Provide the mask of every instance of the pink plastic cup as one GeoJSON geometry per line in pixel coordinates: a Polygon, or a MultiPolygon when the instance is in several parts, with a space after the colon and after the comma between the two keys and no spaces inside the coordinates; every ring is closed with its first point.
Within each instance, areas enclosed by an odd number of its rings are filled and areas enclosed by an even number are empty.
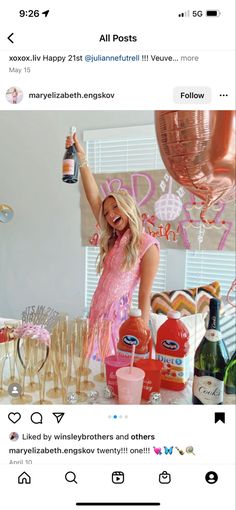
{"type": "Polygon", "coordinates": [[[108,385],[112,388],[114,396],[118,397],[118,391],[117,380],[116,371],[120,368],[126,366],[126,367],[129,365],[130,361],[128,357],[125,357],[112,355],[105,358],[106,376],[107,387],[108,385]]]}
{"type": "Polygon", "coordinates": [[[118,369],[116,373],[117,377],[118,389],[118,398],[119,404],[127,404],[131,405],[136,404],[141,404],[141,399],[143,384],[145,373],[143,370],[133,366],[130,371],[130,367],[123,367],[118,369]]]}

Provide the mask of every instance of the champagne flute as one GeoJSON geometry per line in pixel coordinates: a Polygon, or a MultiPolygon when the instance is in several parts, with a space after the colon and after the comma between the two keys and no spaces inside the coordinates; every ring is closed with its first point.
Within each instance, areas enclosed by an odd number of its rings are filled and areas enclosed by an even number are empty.
{"type": "Polygon", "coordinates": [[[61,337],[61,341],[59,342],[58,357],[58,369],[59,379],[61,386],[61,391],[62,403],[66,404],[67,398],[68,383],[69,377],[68,379],[69,359],[69,350],[65,335],[65,331],[62,331],[61,337]]]}
{"type": "Polygon", "coordinates": [[[51,339],[51,361],[53,368],[53,387],[46,392],[47,397],[54,399],[58,399],[61,397],[61,393],[62,389],[59,385],[59,378],[58,365],[59,361],[58,357],[59,341],[60,334],[58,329],[53,331],[51,339]]]}
{"type": "Polygon", "coordinates": [[[35,382],[34,378],[35,378],[36,369],[33,367],[36,367],[38,360],[37,361],[38,353],[36,350],[37,349],[31,349],[30,355],[31,355],[33,359],[31,360],[30,365],[29,372],[28,374],[30,378],[30,380],[26,386],[25,387],[25,391],[30,393],[39,390],[39,383],[35,382]]]}
{"type": "Polygon", "coordinates": [[[95,336],[95,331],[94,327],[90,327],[90,323],[88,318],[86,326],[87,328],[87,333],[85,336],[83,343],[83,347],[85,355],[84,364],[85,369],[83,369],[81,373],[84,377],[84,379],[81,383],[81,389],[84,390],[91,390],[95,388],[95,384],[92,381],[88,380],[88,376],[91,371],[88,367],[88,366],[92,352],[93,352],[95,336]]]}
{"type": "Polygon", "coordinates": [[[53,402],[45,398],[46,386],[47,374],[49,369],[48,368],[49,360],[47,360],[47,361],[40,371],[37,374],[39,382],[38,386],[39,394],[39,401],[34,402],[35,405],[48,405],[53,403],[53,402]]]}
{"type": "Polygon", "coordinates": [[[5,322],[5,330],[4,328],[6,339],[6,357],[9,363],[9,367],[10,373],[8,379],[4,380],[4,385],[8,386],[13,383],[18,383],[18,380],[16,374],[16,364],[17,344],[16,339],[14,333],[14,327],[13,325],[9,325],[5,322]]]}
{"type": "Polygon", "coordinates": [[[27,374],[32,378],[42,369],[46,362],[48,357],[49,352],[49,348],[48,344],[36,337],[28,336],[17,339],[17,366],[22,382],[22,392],[20,396],[16,398],[13,398],[12,403],[15,404],[21,404],[30,403],[32,399],[31,395],[25,394],[25,381],[27,374]]]}
{"type": "MultiPolygon", "coordinates": [[[[86,377],[91,373],[91,369],[88,366],[89,362],[89,358],[88,358],[86,359],[85,359],[83,367],[81,373],[81,375],[86,377]]],[[[77,317],[76,321],[77,325],[77,330],[79,327],[81,319],[82,320],[88,321],[88,326],[89,324],[89,319],[84,318],[82,319],[78,317],[77,317]]]]}
{"type": "MultiPolygon", "coordinates": [[[[60,383],[60,386],[56,386],[47,392],[47,396],[51,396],[53,398],[62,398],[62,403],[66,403],[66,391],[67,393],[66,376],[68,364],[67,361],[67,351],[68,353],[65,337],[65,331],[63,328],[59,334],[54,334],[53,345],[53,361],[54,371],[56,378],[57,383],[56,384],[60,383]],[[56,397],[54,396],[56,393],[56,397]]],[[[47,370],[49,370],[45,366],[45,370],[41,377],[40,400],[37,404],[51,404],[51,401],[45,399],[45,386],[47,370]]]]}
{"type": "Polygon", "coordinates": [[[68,355],[68,365],[65,383],[69,386],[74,385],[76,382],[76,377],[74,377],[72,373],[73,369],[73,361],[75,354],[75,345],[77,334],[77,322],[76,320],[71,323],[70,325],[69,332],[69,341],[67,345],[68,355]]]}
{"type": "Polygon", "coordinates": [[[88,333],[89,335],[88,326],[88,319],[81,319],[76,321],[78,326],[76,341],[75,344],[75,348],[74,365],[76,376],[76,393],[78,397],[78,403],[87,401],[87,394],[81,391],[81,379],[83,372],[85,360],[86,352],[88,341],[88,333]]]}
{"type": "MultiPolygon", "coordinates": [[[[7,391],[3,388],[3,378],[5,362],[7,358],[7,352],[6,345],[7,341],[1,341],[0,344],[0,398],[8,395],[7,391]]],[[[4,340],[6,340],[5,338],[4,340]]]]}
{"type": "Polygon", "coordinates": [[[17,350],[16,363],[19,376],[20,385],[22,389],[21,393],[18,397],[14,397],[11,402],[14,405],[18,405],[28,404],[32,402],[32,396],[26,393],[25,392],[25,382],[26,376],[29,371],[31,366],[30,361],[31,361],[30,346],[35,346],[35,340],[32,341],[30,337],[25,337],[23,338],[18,338],[16,342],[17,342],[17,350]]]}
{"type": "Polygon", "coordinates": [[[97,336],[98,350],[101,361],[101,372],[94,377],[94,380],[98,382],[105,382],[106,379],[105,374],[105,359],[108,355],[110,350],[111,328],[111,320],[107,319],[99,319],[97,322],[97,336]]]}
{"type": "Polygon", "coordinates": [[[53,379],[53,374],[54,376],[53,369],[52,359],[50,355],[47,363],[47,370],[45,376],[45,380],[48,381],[52,381],[53,379]]]}

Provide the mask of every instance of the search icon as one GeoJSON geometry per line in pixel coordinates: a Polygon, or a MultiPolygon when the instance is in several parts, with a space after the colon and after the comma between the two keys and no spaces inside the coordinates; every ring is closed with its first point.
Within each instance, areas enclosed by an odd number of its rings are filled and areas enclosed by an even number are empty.
{"type": "Polygon", "coordinates": [[[71,471],[69,471],[65,474],[65,478],[67,482],[75,482],[77,485],[76,477],[75,473],[71,471]]]}

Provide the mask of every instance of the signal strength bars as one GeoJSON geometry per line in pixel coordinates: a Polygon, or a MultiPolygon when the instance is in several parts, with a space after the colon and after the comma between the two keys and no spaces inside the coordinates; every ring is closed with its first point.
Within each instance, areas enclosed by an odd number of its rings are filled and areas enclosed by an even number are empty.
{"type": "Polygon", "coordinates": [[[178,14],[179,17],[189,17],[190,15],[190,10],[183,12],[178,14]]]}

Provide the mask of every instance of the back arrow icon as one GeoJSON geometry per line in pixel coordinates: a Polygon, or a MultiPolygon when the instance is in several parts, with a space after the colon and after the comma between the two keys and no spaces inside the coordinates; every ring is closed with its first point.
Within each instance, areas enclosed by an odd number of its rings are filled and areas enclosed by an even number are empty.
{"type": "Polygon", "coordinates": [[[11,38],[14,34],[15,33],[11,33],[8,37],[8,39],[11,43],[15,43],[14,42],[11,38]]]}

